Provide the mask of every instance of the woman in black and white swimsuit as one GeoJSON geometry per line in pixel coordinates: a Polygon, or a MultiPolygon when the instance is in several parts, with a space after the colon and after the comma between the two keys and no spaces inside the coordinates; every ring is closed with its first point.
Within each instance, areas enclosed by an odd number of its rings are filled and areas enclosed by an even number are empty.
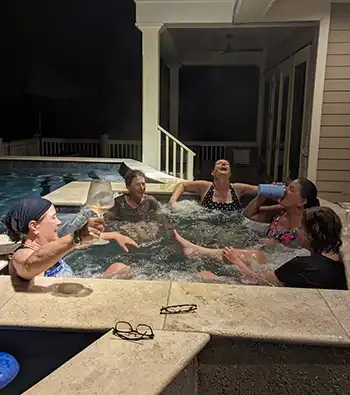
{"type": "Polygon", "coordinates": [[[257,194],[257,186],[239,183],[230,184],[231,169],[228,161],[221,159],[215,163],[212,173],[214,179],[212,183],[208,181],[200,180],[202,181],[184,182],[177,184],[169,201],[170,209],[174,209],[177,201],[184,192],[190,192],[199,194],[202,206],[211,210],[218,210],[226,212],[241,210],[240,197],[244,195],[253,195],[257,194]]]}

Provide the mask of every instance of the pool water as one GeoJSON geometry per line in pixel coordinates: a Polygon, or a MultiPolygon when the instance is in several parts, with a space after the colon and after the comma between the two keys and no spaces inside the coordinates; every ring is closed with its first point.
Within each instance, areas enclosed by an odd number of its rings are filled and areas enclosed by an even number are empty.
{"type": "MultiPolygon", "coordinates": [[[[161,226],[156,239],[141,243],[140,248],[130,248],[129,253],[125,253],[114,241],[104,246],[94,246],[81,250],[76,250],[64,259],[72,266],[76,276],[89,277],[100,276],[113,262],[121,262],[132,266],[133,279],[192,281],[203,281],[198,275],[198,271],[207,270],[221,277],[216,281],[228,283],[246,283],[232,265],[219,262],[209,258],[192,257],[186,258],[178,247],[173,234],[174,228],[185,238],[192,242],[203,246],[220,248],[228,245],[238,248],[261,248],[266,254],[268,263],[264,266],[264,270],[273,270],[297,255],[304,255],[308,253],[304,250],[287,249],[281,246],[263,246],[260,241],[264,234],[252,229],[242,214],[231,214],[215,212],[209,212],[201,207],[194,201],[181,201],[182,211],[178,213],[168,214],[170,224],[166,226],[161,226]]],[[[114,229],[125,233],[130,224],[119,222],[114,224],[114,229]]],[[[145,225],[145,234],[154,233],[154,224],[145,225]]]]}
{"type": "MultiPolygon", "coordinates": [[[[15,202],[23,198],[34,196],[44,196],[53,191],[73,181],[89,181],[93,179],[99,178],[91,167],[84,168],[80,166],[73,170],[65,168],[43,168],[39,167],[35,168],[14,168],[2,169],[0,173],[0,219],[4,218],[3,217],[15,202]]],[[[123,178],[113,169],[110,174],[113,175],[113,181],[118,181],[122,182],[123,178]]],[[[0,226],[0,232],[5,232],[2,223],[0,226]]]]}

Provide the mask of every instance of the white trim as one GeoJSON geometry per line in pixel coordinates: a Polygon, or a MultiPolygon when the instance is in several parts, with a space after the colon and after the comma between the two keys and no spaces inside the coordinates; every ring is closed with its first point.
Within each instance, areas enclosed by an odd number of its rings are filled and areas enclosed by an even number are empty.
{"type": "Polygon", "coordinates": [[[280,143],[281,129],[282,113],[283,101],[284,79],[284,75],[282,70],[280,70],[279,73],[279,78],[278,107],[276,136],[275,135],[276,140],[277,141],[273,142],[274,146],[273,148],[274,152],[272,151],[272,155],[274,153],[274,166],[272,170],[273,178],[274,181],[277,181],[278,167],[279,161],[280,143]]]}
{"type": "Polygon", "coordinates": [[[275,112],[276,89],[276,83],[277,85],[276,79],[275,72],[274,70],[270,79],[270,95],[269,102],[268,125],[267,143],[266,148],[266,173],[269,177],[271,174],[272,151],[273,151],[272,147],[273,143],[272,141],[273,133],[273,128],[275,112]]]}
{"type": "Polygon", "coordinates": [[[184,144],[180,141],[178,139],[163,128],[160,126],[158,126],[158,130],[169,138],[182,148],[186,150],[186,151],[191,153],[195,155],[195,153],[184,144]]]}
{"type": "Polygon", "coordinates": [[[259,94],[258,109],[257,122],[257,126],[256,141],[258,145],[258,151],[259,157],[261,156],[262,146],[263,125],[264,117],[264,109],[265,87],[265,78],[262,67],[261,69],[260,67],[260,73],[259,94]]]}
{"type": "Polygon", "coordinates": [[[263,12],[264,17],[271,9],[276,2],[278,0],[271,0],[267,6],[266,7],[264,11],[263,12]]]}
{"type": "Polygon", "coordinates": [[[323,18],[320,22],[318,40],[316,64],[312,107],[311,114],[310,142],[309,145],[309,159],[308,163],[307,176],[311,181],[316,182],[318,161],[321,121],[323,101],[323,95],[325,79],[328,42],[330,23],[330,4],[329,6],[329,13],[323,17],[323,18]]]}

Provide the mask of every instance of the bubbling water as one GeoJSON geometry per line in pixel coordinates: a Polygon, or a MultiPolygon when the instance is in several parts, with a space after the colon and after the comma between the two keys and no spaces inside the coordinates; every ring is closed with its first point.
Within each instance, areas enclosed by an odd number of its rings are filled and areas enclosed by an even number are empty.
{"type": "Polygon", "coordinates": [[[121,262],[131,266],[134,279],[190,281],[206,281],[197,274],[202,270],[210,271],[220,277],[214,282],[233,283],[249,283],[241,277],[233,265],[228,264],[205,257],[185,257],[175,241],[173,229],[176,229],[181,236],[195,244],[212,248],[221,248],[227,246],[232,246],[236,248],[258,248],[264,251],[267,257],[267,265],[259,265],[261,270],[274,270],[282,264],[298,255],[306,255],[307,251],[286,248],[282,246],[268,246],[261,244],[260,238],[264,236],[266,226],[258,229],[245,219],[241,213],[223,213],[216,211],[209,212],[193,201],[183,201],[178,206],[181,210],[170,214],[164,206],[163,210],[167,215],[169,223],[165,224],[146,223],[138,224],[123,222],[117,222],[113,224],[113,229],[133,236],[132,232],[140,225],[144,236],[148,236],[140,244],[140,248],[130,248],[130,252],[126,253],[114,242],[104,246],[95,246],[87,249],[74,251],[65,260],[71,265],[77,276],[84,277],[99,277],[113,262],[121,262]]]}

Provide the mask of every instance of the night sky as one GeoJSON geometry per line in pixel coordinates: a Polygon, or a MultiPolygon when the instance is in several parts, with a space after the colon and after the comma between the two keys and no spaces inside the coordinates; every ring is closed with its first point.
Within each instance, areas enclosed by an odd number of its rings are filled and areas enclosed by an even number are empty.
{"type": "MultiPolygon", "coordinates": [[[[141,136],[142,120],[142,34],[135,26],[135,5],[133,0],[4,0],[1,5],[0,18],[1,33],[0,86],[0,135],[5,141],[31,137],[39,131],[39,111],[41,115],[41,129],[43,137],[97,138],[104,133],[115,139],[139,140],[141,136]]],[[[180,73],[180,105],[179,122],[180,138],[186,140],[255,140],[258,84],[257,74],[255,68],[223,67],[200,67],[182,67],[180,73]]],[[[163,61],[160,76],[162,80],[160,122],[169,131],[169,72],[163,61]]]]}
{"type": "Polygon", "coordinates": [[[45,137],[96,137],[105,132],[118,137],[125,131],[124,119],[128,118],[129,137],[139,135],[141,115],[141,34],[134,25],[135,7],[133,0],[100,0],[20,1],[6,0],[6,5],[2,4],[0,21],[2,28],[1,41],[0,81],[1,113],[1,136],[6,140],[31,136],[38,131],[38,113],[40,108],[42,115],[42,132],[45,137]]]}

